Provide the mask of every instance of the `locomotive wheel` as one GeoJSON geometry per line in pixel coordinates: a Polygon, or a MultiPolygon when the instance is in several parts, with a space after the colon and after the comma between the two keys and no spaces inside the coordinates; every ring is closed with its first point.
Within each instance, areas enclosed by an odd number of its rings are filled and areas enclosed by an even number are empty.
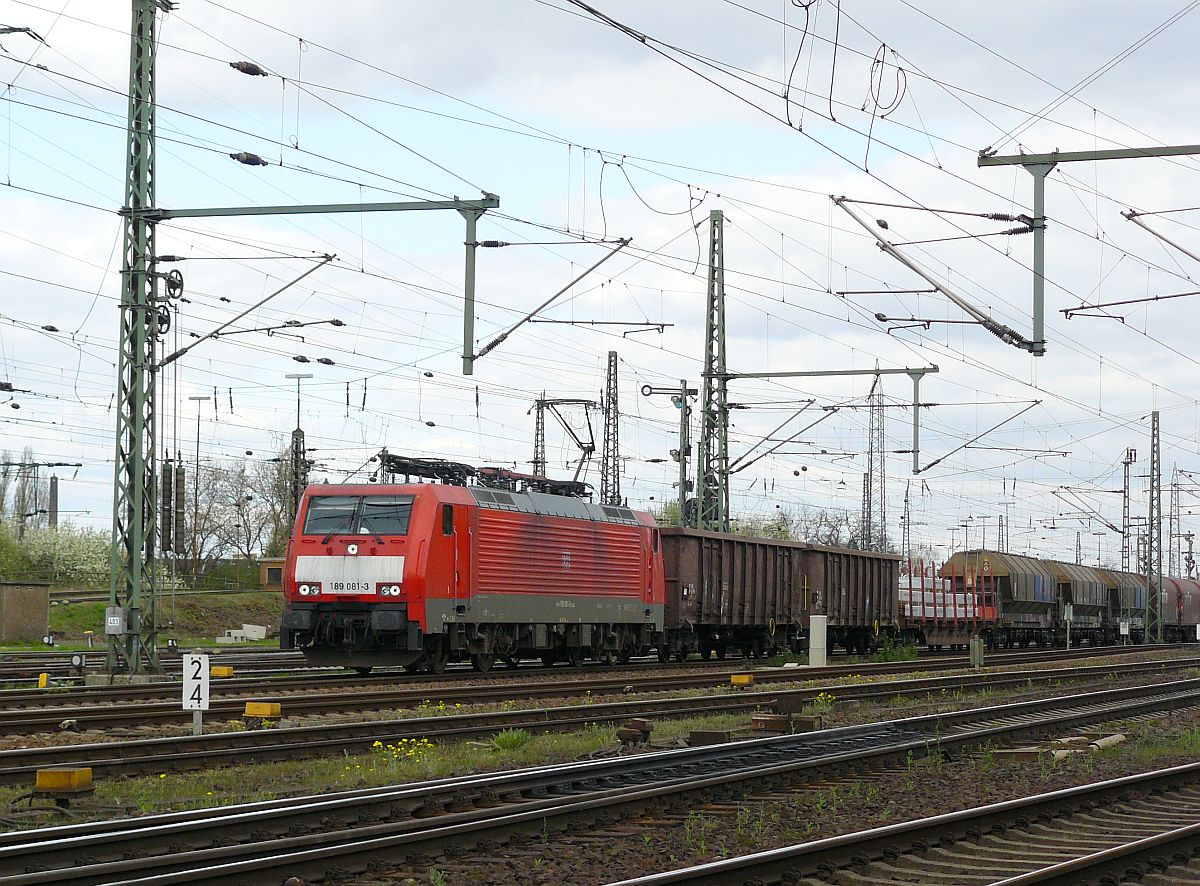
{"type": "Polygon", "coordinates": [[[437,675],[443,674],[446,669],[448,661],[448,657],[444,649],[439,648],[427,655],[427,666],[429,673],[437,675]]]}
{"type": "Polygon", "coordinates": [[[471,654],[471,663],[473,668],[477,671],[483,673],[490,672],[495,661],[495,656],[490,653],[471,654]]]}

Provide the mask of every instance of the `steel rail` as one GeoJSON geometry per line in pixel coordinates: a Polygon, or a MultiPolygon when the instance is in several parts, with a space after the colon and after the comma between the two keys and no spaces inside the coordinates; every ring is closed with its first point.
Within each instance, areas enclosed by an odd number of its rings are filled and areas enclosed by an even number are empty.
{"type": "Polygon", "coordinates": [[[747,782],[794,780],[831,766],[854,766],[895,760],[909,753],[942,753],[1004,738],[1200,704],[1200,679],[988,707],[984,709],[714,746],[465,777],[327,797],[314,797],[22,832],[0,836],[0,869],[47,868],[0,878],[4,886],[118,882],[138,884],[226,883],[283,876],[320,877],[332,866],[363,865],[384,853],[462,849],[506,836],[607,817],[633,804],[665,804],[695,791],[717,799],[745,788],[747,782]],[[286,825],[293,836],[275,837],[262,830],[274,818],[277,832],[286,825]],[[335,831],[336,816],[353,821],[346,831],[335,831]],[[146,855],[121,858],[132,842],[146,855]],[[163,846],[163,854],[150,855],[152,846],[163,846]],[[220,846],[227,839],[251,840],[220,846]]]}

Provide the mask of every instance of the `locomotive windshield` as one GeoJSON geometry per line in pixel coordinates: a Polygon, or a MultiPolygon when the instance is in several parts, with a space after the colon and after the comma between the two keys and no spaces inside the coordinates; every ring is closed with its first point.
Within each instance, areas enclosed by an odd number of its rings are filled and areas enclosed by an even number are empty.
{"type": "Polygon", "coordinates": [[[304,534],[327,536],[339,534],[373,534],[383,536],[407,535],[414,498],[410,495],[386,495],[344,496],[313,496],[309,501],[304,527],[304,534]]]}

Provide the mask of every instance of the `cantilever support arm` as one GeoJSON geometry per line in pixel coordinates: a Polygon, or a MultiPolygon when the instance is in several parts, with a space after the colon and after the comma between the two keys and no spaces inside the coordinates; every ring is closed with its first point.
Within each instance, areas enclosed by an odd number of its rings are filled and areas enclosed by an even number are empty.
{"type": "Polygon", "coordinates": [[[1037,400],[1016,413],[1004,419],[983,432],[977,435],[970,440],[941,456],[914,473],[924,472],[975,442],[1040,404],[1041,400],[1037,400]]]}
{"type": "Polygon", "coordinates": [[[773,372],[723,373],[709,375],[726,379],[805,377],[819,377],[873,375],[877,376],[884,375],[907,374],[913,379],[913,435],[912,450],[914,475],[920,473],[919,464],[919,381],[926,373],[936,373],[940,370],[936,364],[927,367],[917,368],[854,370],[786,371],[773,372]]]}
{"type": "Polygon", "coordinates": [[[332,255],[325,255],[322,260],[294,279],[269,294],[237,315],[195,341],[169,355],[152,368],[157,370],[162,368],[182,357],[192,349],[206,340],[216,337],[223,331],[238,320],[260,307],[277,295],[295,285],[320,268],[334,260],[336,256],[332,255]]]}
{"type": "MultiPolygon", "coordinates": [[[[474,355],[473,359],[477,360],[485,356],[506,340],[508,336],[533,318],[573,286],[629,244],[632,239],[624,238],[619,241],[618,245],[552,295],[514,324],[495,338],[474,355]]],[[[471,344],[465,340],[464,345],[469,350],[471,344]]]]}
{"type": "Polygon", "coordinates": [[[834,203],[842,209],[877,241],[880,249],[907,267],[943,294],[984,328],[1006,343],[1027,350],[1035,351],[1036,342],[1031,342],[1015,330],[997,321],[922,269],[899,251],[867,222],[846,205],[847,197],[831,197],[834,203]]]}

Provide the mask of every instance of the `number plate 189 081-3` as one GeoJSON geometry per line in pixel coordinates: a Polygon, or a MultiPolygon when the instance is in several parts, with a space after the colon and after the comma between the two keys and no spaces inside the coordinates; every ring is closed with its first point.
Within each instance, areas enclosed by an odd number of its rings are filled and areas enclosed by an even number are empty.
{"type": "Polygon", "coordinates": [[[372,589],[369,582],[356,582],[334,581],[326,584],[327,589],[331,592],[336,593],[369,593],[372,589]]]}

